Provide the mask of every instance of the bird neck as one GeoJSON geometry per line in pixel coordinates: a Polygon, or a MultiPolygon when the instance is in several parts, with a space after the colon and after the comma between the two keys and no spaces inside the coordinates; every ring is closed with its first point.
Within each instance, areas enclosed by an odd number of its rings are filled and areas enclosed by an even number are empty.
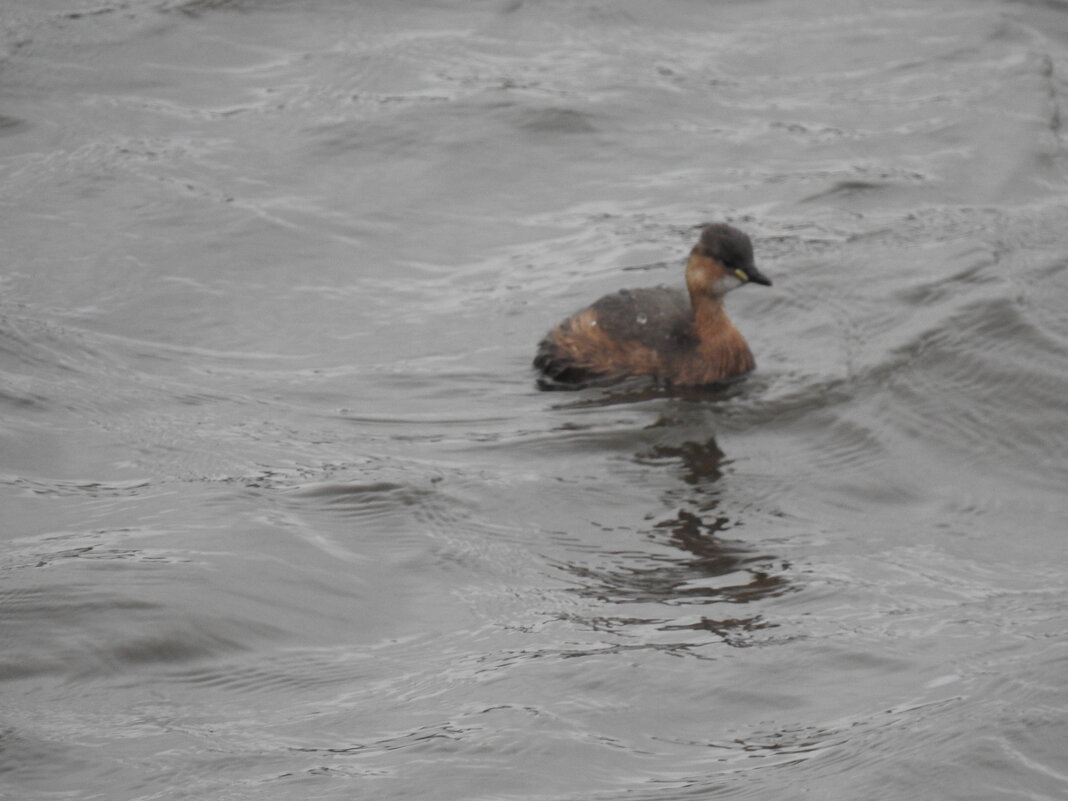
{"type": "Polygon", "coordinates": [[[731,325],[724,308],[722,297],[701,293],[691,293],[691,302],[694,313],[694,320],[695,328],[699,335],[712,336],[726,327],[731,325]]]}
{"type": "Polygon", "coordinates": [[[724,308],[722,297],[707,295],[694,298],[694,332],[697,343],[697,353],[711,364],[710,375],[715,372],[715,376],[706,380],[720,380],[725,377],[742,374],[753,369],[754,363],[752,355],[745,340],[728,316],[724,308]]]}

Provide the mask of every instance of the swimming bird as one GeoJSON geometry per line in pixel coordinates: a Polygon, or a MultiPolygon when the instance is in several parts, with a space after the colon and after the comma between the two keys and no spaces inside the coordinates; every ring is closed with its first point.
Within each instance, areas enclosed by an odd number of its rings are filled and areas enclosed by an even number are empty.
{"type": "Polygon", "coordinates": [[[731,290],[748,283],[770,286],[771,282],[755,265],[751,240],[747,234],[725,223],[706,225],[689,255],[685,271],[687,292],[667,287],[627,289],[605,296],[559,323],[539,344],[533,366],[542,373],[538,384],[544,388],[578,388],[589,385],[610,383],[631,376],[648,376],[667,386],[699,386],[737,379],[754,370],[755,362],[747,342],[725,313],[723,298],[731,290]]]}

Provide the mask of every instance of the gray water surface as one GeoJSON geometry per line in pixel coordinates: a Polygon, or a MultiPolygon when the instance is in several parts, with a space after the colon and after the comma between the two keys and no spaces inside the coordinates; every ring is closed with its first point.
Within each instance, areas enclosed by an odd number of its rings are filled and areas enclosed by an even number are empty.
{"type": "Polygon", "coordinates": [[[979,0],[697,2],[227,0],[6,0],[0,26],[0,798],[18,799],[763,799],[1063,799],[1068,796],[1068,552],[1068,163],[1065,136],[1068,3],[979,0]],[[728,394],[635,387],[539,393],[529,364],[539,337],[562,316],[618,287],[681,283],[684,257],[703,221],[726,220],[749,232],[772,286],[739,289],[727,305],[758,359],[758,372],[728,394]]]}

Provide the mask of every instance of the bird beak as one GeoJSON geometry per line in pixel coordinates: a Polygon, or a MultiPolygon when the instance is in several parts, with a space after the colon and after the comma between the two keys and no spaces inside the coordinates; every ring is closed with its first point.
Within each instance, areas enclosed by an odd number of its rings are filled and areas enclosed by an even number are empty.
{"type": "Polygon", "coordinates": [[[744,282],[750,282],[766,286],[771,286],[773,282],[757,269],[755,265],[751,265],[746,268],[739,268],[733,271],[737,277],[744,282]]]}

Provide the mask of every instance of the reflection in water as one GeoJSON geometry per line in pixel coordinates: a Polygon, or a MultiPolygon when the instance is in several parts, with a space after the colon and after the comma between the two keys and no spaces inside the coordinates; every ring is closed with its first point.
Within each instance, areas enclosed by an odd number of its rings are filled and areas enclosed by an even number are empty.
{"type": "MultiPolygon", "coordinates": [[[[557,410],[569,409],[596,408],[630,404],[664,398],[671,398],[702,403],[726,401],[743,393],[746,381],[736,380],[695,387],[673,387],[662,385],[642,376],[630,377],[600,385],[601,394],[594,394],[589,388],[576,399],[554,405],[557,410]]],[[[574,388],[554,386],[545,386],[539,383],[539,389],[567,393],[574,388]]]]}
{"type": "MultiPolygon", "coordinates": [[[[723,534],[739,524],[721,511],[715,485],[723,475],[726,458],[713,437],[703,443],[687,442],[680,445],[656,445],[634,458],[641,464],[674,465],[687,488],[680,497],[669,491],[667,500],[683,507],[639,532],[651,541],[671,548],[606,553],[612,564],[596,566],[569,561],[561,566],[581,581],[577,594],[614,604],[656,604],[656,616],[624,615],[598,618],[594,626],[604,629],[638,625],[653,626],[658,632],[681,631],[710,632],[724,644],[741,647],[752,644],[752,633],[775,626],[758,613],[675,617],[664,614],[665,608],[689,608],[698,605],[752,603],[787,592],[791,585],[784,574],[791,566],[776,556],[756,550],[744,541],[726,538],[723,534]]],[[[676,649],[708,644],[704,643],[671,644],[676,649]]]]}

